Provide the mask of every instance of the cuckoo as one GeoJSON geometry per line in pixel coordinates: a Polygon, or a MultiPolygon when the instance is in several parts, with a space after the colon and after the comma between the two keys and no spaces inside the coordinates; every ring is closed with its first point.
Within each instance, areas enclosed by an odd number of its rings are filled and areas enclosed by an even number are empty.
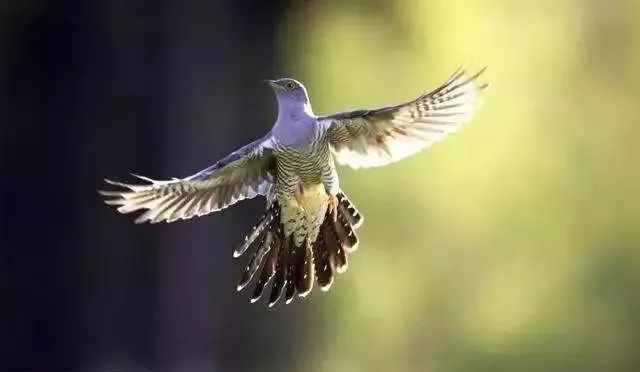
{"type": "Polygon", "coordinates": [[[383,166],[417,153],[454,132],[471,119],[478,105],[479,93],[488,86],[477,81],[484,69],[472,75],[459,69],[442,85],[408,102],[383,108],[358,110],[323,116],[314,115],[306,88],[299,82],[290,78],[267,81],[274,91],[278,105],[278,118],[269,133],[228,155],[211,166],[188,177],[160,180],[133,175],[144,182],[131,184],[105,180],[112,189],[101,192],[107,204],[116,206],[119,213],[141,212],[134,222],[140,223],[183,220],[221,210],[241,200],[262,196],[266,198],[266,210],[235,249],[234,258],[251,252],[237,287],[239,291],[254,282],[251,302],[258,301],[270,284],[268,304],[272,306],[283,297],[286,303],[309,294],[316,283],[321,290],[328,291],[336,274],[347,270],[347,255],[357,249],[358,241],[355,230],[362,224],[363,218],[354,204],[341,189],[335,163],[355,168],[383,166]]]}

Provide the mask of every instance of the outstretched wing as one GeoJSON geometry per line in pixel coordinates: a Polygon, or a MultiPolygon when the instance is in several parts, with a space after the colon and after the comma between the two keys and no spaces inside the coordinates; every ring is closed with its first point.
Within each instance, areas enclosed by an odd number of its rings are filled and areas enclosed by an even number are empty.
{"type": "Polygon", "coordinates": [[[141,210],[147,210],[135,220],[136,223],[149,222],[154,223],[165,221],[170,222],[180,219],[186,219],[220,210],[241,200],[267,194],[273,181],[275,158],[271,149],[268,145],[268,137],[255,141],[235,151],[208,168],[186,178],[161,181],[134,175],[148,183],[142,184],[128,184],[106,180],[108,184],[119,187],[118,191],[100,191],[106,198],[105,202],[110,205],[118,206],[117,210],[122,213],[129,213],[141,210]]]}
{"type": "Polygon", "coordinates": [[[477,80],[484,70],[483,69],[471,76],[464,71],[460,70],[453,74],[451,78],[434,90],[424,94],[412,101],[394,106],[371,110],[361,110],[346,112],[319,118],[327,127],[331,149],[338,163],[355,168],[380,166],[388,164],[419,152],[445,137],[447,134],[455,132],[466,122],[470,120],[478,104],[478,92],[486,88],[488,84],[478,85],[477,80]]]}

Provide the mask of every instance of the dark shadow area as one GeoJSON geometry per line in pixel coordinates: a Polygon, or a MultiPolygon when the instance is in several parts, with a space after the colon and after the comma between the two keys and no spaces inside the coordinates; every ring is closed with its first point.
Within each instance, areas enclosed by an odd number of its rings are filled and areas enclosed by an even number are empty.
{"type": "Polygon", "coordinates": [[[2,332],[1,370],[190,370],[213,367],[220,371],[251,370],[283,360],[275,352],[294,345],[295,339],[286,337],[277,344],[267,341],[275,329],[284,337],[294,331],[281,325],[284,319],[302,315],[303,309],[272,312],[249,304],[246,297],[234,293],[240,266],[230,258],[236,242],[264,208],[258,200],[217,215],[171,225],[135,226],[130,218],[118,215],[102,203],[96,192],[105,177],[124,179],[130,170],[157,178],[189,175],[269,130],[274,113],[272,97],[258,82],[275,74],[276,26],[286,2],[189,1],[185,2],[153,1],[62,1],[6,2],[0,5],[0,60],[1,134],[0,179],[2,228],[0,262],[0,280],[2,332]]]}

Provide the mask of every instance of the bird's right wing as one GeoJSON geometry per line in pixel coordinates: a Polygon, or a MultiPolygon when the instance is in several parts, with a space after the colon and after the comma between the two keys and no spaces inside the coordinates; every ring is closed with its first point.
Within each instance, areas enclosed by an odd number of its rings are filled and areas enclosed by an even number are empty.
{"type": "Polygon", "coordinates": [[[472,117],[478,102],[478,92],[486,88],[487,84],[479,85],[477,79],[484,69],[475,74],[467,75],[464,70],[456,72],[452,77],[439,87],[409,102],[394,106],[377,109],[346,112],[319,118],[327,127],[331,149],[338,163],[355,168],[381,166],[397,161],[421,151],[451,133],[455,132],[472,117]]]}
{"type": "Polygon", "coordinates": [[[99,191],[106,198],[105,203],[118,206],[117,210],[122,213],[129,213],[141,210],[147,210],[135,220],[136,223],[149,222],[154,223],[164,221],[170,222],[180,219],[185,219],[210,213],[223,209],[241,200],[267,194],[271,187],[274,175],[275,157],[269,145],[268,136],[249,144],[228,155],[208,168],[186,178],[162,181],[140,176],[135,176],[147,182],[143,184],[128,184],[105,180],[109,184],[121,188],[116,191],[99,191]]]}

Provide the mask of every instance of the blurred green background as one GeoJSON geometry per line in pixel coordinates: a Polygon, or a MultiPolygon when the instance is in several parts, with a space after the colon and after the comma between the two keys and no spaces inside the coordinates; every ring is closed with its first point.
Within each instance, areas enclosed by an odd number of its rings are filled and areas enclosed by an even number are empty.
{"type": "Polygon", "coordinates": [[[483,79],[492,83],[477,117],[460,132],[421,154],[385,168],[357,171],[341,168],[341,184],[365,217],[359,251],[350,257],[350,270],[338,280],[339,291],[331,294],[338,306],[315,302],[322,319],[312,324],[327,342],[317,344],[318,336],[308,338],[306,353],[299,357],[300,371],[640,371],[640,110],[640,1],[419,1],[333,1],[293,9],[281,25],[281,57],[307,86],[318,115],[346,109],[402,102],[441,83],[460,63],[472,70],[489,65],[483,79]]]}

